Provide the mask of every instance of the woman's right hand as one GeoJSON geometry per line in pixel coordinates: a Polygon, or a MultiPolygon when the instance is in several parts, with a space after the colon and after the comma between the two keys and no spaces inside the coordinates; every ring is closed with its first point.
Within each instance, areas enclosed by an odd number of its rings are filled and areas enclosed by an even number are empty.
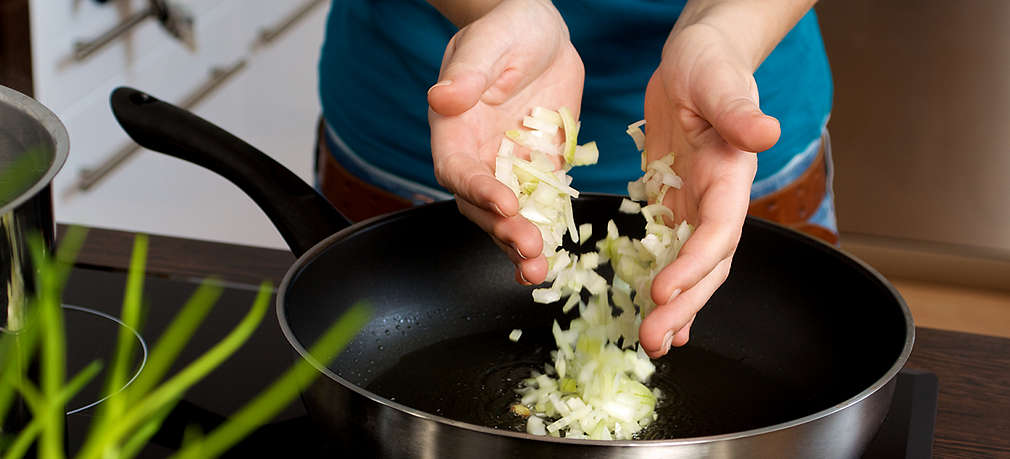
{"type": "Polygon", "coordinates": [[[516,264],[516,280],[527,285],[544,282],[547,272],[547,260],[542,254],[542,237],[537,227],[518,214],[518,201],[510,189],[494,177],[495,158],[506,130],[519,128],[522,120],[536,105],[551,109],[567,106],[577,117],[584,83],[584,69],[581,59],[569,39],[568,30],[560,14],[549,0],[504,0],[485,14],[462,28],[453,36],[446,49],[438,81],[428,92],[429,114],[434,171],[438,182],[454,194],[461,213],[485,230],[516,264]]]}

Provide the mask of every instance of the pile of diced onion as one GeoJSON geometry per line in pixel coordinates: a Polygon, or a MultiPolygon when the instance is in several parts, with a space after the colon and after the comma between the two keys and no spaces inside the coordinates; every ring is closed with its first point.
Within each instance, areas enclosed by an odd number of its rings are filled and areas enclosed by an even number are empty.
{"type": "MultiPolygon", "coordinates": [[[[540,229],[544,241],[543,252],[549,263],[547,280],[551,286],[533,290],[534,301],[542,303],[564,302],[562,308],[565,313],[577,308],[580,317],[573,319],[566,331],[555,321],[552,331],[557,347],[543,373],[536,372],[516,389],[522,400],[511,408],[516,415],[527,417],[527,433],[585,439],[631,439],[656,418],[655,407],[662,393],[645,385],[656,368],[638,344],[638,329],[643,317],[655,307],[650,294],[652,278],[675,257],[693,230],[685,221],[672,228],[666,224],[675,218],[671,210],[660,204],[645,205],[627,199],[621,202],[620,212],[643,214],[647,234],[640,240],[620,235],[614,221],[608,223],[606,237],[596,243],[596,250],[575,255],[560,247],[566,232],[581,245],[591,237],[591,224],[576,226],[570,198],[579,196],[567,172],[571,167],[597,163],[598,151],[594,142],[576,145],[579,124],[565,107],[555,111],[537,107],[523,121],[524,129],[508,131],[498,154],[495,175],[517,195],[521,214],[540,229]],[[598,267],[609,262],[615,273],[612,283],[595,271],[598,267]],[[530,160],[515,156],[516,143],[530,150],[530,160]]],[[[627,127],[641,154],[644,176],[628,185],[630,198],[659,204],[668,190],[682,186],[682,179],[673,172],[673,153],[645,165],[643,120],[627,127]]],[[[509,337],[518,341],[522,331],[516,330],[509,337]]]]}

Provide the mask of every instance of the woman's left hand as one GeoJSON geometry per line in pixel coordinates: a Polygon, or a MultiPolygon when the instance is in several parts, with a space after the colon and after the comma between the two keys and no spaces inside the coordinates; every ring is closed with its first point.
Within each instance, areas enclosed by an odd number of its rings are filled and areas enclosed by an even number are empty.
{"type": "Polygon", "coordinates": [[[664,355],[671,346],[681,346],[688,341],[690,328],[696,314],[728,276],[732,258],[738,243],[748,207],[750,190],[757,166],[756,153],[774,146],[780,134],[778,120],[761,113],[753,65],[718,29],[705,24],[695,24],[674,31],[664,47],[662,61],[648,83],[645,98],[646,148],[650,162],[670,152],[675,152],[674,170],[684,179],[682,189],[672,189],[665,195],[664,204],[673,210],[677,220],[685,219],[696,228],[676,260],[661,271],[653,281],[651,295],[658,306],[643,321],[640,328],[640,342],[652,358],[664,355]]]}

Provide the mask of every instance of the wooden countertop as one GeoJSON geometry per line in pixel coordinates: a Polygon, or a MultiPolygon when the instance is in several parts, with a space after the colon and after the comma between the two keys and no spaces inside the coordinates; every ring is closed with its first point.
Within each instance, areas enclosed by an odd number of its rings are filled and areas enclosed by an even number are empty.
{"type": "MultiPolygon", "coordinates": [[[[935,373],[939,380],[938,412],[935,427],[934,455],[945,457],[1010,456],[1010,339],[927,328],[917,327],[915,345],[907,367],[926,370],[935,373]]],[[[276,286],[295,259],[286,251],[158,236],[151,236],[149,248],[148,274],[171,278],[200,278],[213,274],[231,282],[257,284],[263,280],[272,280],[276,286]]],[[[124,232],[92,229],[78,261],[79,266],[123,271],[128,264],[133,234],[124,232]]]]}

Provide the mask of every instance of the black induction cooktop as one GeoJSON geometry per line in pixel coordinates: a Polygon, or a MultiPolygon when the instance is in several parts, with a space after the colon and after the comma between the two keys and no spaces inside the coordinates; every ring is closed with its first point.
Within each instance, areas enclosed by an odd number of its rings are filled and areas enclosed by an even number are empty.
{"type": "MultiPolygon", "coordinates": [[[[188,392],[140,456],[144,458],[167,457],[179,448],[186,427],[196,425],[204,432],[208,432],[269,384],[292,364],[294,357],[271,310],[255,333],[240,351],[188,392]]],[[[79,268],[74,270],[66,290],[68,342],[71,346],[67,361],[71,371],[96,358],[106,359],[115,339],[102,338],[119,326],[112,321],[119,315],[126,273],[79,268]]],[[[904,370],[899,374],[892,408],[864,457],[869,458],[918,458],[931,456],[937,394],[937,379],[932,373],[904,370]]],[[[297,399],[269,424],[259,429],[225,456],[234,457],[353,457],[354,445],[333,445],[309,420],[297,399]]],[[[241,318],[251,305],[257,289],[256,285],[228,284],[223,295],[180,356],[180,366],[196,358],[200,352],[220,340],[241,318]]],[[[148,346],[153,345],[164,328],[200,282],[196,279],[176,279],[149,277],[145,284],[146,313],[139,335],[148,346]]],[[[97,390],[86,391],[71,404],[76,411],[68,415],[67,430],[71,452],[79,446],[95,411],[90,405],[97,396],[97,390]]]]}

